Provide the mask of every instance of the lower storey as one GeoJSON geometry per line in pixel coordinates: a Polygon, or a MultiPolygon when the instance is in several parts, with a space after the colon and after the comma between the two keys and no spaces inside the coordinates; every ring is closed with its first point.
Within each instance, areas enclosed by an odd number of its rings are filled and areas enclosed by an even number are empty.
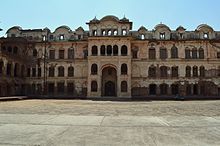
{"type": "MultiPolygon", "coordinates": [[[[195,84],[182,84],[178,83],[174,84],[164,84],[166,83],[158,84],[150,84],[146,87],[132,87],[130,92],[132,97],[137,97],[158,96],[174,96],[178,95],[183,96],[220,96],[220,87],[211,82],[205,82],[207,81],[203,82],[199,82],[195,84]]],[[[33,95],[40,95],[59,96],[80,97],[86,97],[87,95],[87,88],[82,86],[81,87],[75,86],[75,84],[74,83],[70,83],[64,84],[63,82],[59,83],[55,83],[57,84],[51,82],[46,85],[45,88],[43,84],[22,84],[8,83],[0,84],[0,96],[6,96],[33,95]]],[[[117,95],[108,93],[110,94],[102,95],[99,97],[108,96],[115,96],[117,95]]],[[[95,91],[98,92],[100,91],[95,91]]]]}

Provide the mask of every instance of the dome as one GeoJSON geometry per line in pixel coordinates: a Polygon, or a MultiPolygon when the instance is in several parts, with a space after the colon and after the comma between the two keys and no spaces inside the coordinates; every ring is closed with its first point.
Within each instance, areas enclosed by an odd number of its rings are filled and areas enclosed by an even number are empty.
{"type": "Polygon", "coordinates": [[[183,26],[179,26],[176,30],[177,31],[185,31],[186,30],[183,26]]]}
{"type": "Polygon", "coordinates": [[[81,26],[77,28],[76,31],[84,31],[84,30],[81,26]]]}
{"type": "Polygon", "coordinates": [[[205,29],[209,29],[210,31],[214,31],[212,27],[206,24],[203,24],[199,25],[196,29],[196,31],[199,31],[205,29]]]}
{"type": "Polygon", "coordinates": [[[155,30],[162,28],[165,28],[169,30],[170,32],[170,28],[166,25],[161,23],[155,26],[155,30]]]}
{"type": "Polygon", "coordinates": [[[42,30],[45,31],[51,32],[50,31],[50,29],[46,27],[42,30]]]}
{"type": "Polygon", "coordinates": [[[66,31],[71,31],[71,30],[68,26],[64,25],[61,26],[57,28],[56,28],[55,32],[56,31],[59,29],[63,29],[61,28],[68,30],[66,31]]]}
{"type": "Polygon", "coordinates": [[[119,18],[115,16],[111,15],[108,15],[104,17],[99,21],[119,21],[119,18]]]}
{"type": "Polygon", "coordinates": [[[12,28],[8,29],[6,33],[7,33],[11,30],[13,29],[19,31],[23,29],[19,26],[13,26],[15,27],[10,27],[12,28]]]}
{"type": "Polygon", "coordinates": [[[142,26],[137,30],[140,31],[147,31],[147,29],[143,26],[142,26]]]}

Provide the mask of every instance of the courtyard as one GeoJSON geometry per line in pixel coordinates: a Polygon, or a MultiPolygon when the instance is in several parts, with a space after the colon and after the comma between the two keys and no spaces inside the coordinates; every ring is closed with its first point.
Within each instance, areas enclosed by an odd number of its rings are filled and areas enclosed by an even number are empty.
{"type": "Polygon", "coordinates": [[[114,146],[119,145],[141,145],[161,145],[190,146],[188,145],[199,146],[216,146],[220,145],[220,100],[186,101],[107,101],[85,100],[26,100],[8,101],[0,102],[0,146],[48,146],[52,145],[77,146],[92,145],[97,146],[110,145],[114,146]]]}

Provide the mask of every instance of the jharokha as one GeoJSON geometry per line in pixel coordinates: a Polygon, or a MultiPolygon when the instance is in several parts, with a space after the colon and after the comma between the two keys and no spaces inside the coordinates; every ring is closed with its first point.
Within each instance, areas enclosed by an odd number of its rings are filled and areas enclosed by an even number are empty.
{"type": "Polygon", "coordinates": [[[138,30],[132,30],[132,23],[129,19],[125,18],[120,19],[114,16],[106,16],[101,19],[95,18],[88,22],[89,30],[85,30],[81,27],[73,30],[67,26],[61,26],[52,32],[49,28],[39,29],[23,29],[17,25],[8,30],[6,38],[0,38],[0,96],[26,95],[31,96],[45,95],[53,97],[59,96],[64,97],[103,97],[107,96],[124,98],[146,97],[170,97],[178,95],[183,96],[205,96],[207,97],[220,95],[220,31],[216,31],[207,24],[201,24],[194,31],[189,31],[180,25],[176,30],[172,30],[164,24],[157,24],[153,30],[149,30],[142,25],[138,30]]]}

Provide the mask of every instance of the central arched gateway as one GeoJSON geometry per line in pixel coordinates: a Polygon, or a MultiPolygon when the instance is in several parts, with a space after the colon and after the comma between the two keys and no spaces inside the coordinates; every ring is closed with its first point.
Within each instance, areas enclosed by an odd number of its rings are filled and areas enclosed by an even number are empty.
{"type": "Polygon", "coordinates": [[[105,96],[117,96],[117,72],[115,68],[110,66],[103,68],[102,73],[102,94],[100,95],[105,96]]]}

